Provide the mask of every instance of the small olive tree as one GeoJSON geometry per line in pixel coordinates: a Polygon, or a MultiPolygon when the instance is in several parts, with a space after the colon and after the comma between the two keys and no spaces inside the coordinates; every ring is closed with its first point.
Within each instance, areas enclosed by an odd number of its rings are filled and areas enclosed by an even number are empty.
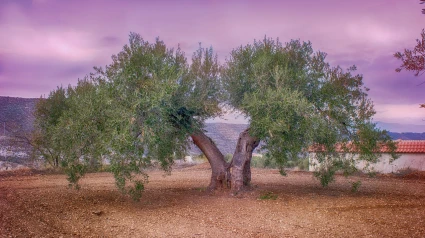
{"type": "Polygon", "coordinates": [[[33,132],[31,134],[30,141],[34,151],[33,155],[37,157],[41,156],[51,167],[56,168],[59,166],[60,156],[60,145],[55,143],[53,135],[54,134],[60,119],[65,111],[69,108],[66,101],[67,96],[66,91],[63,87],[59,87],[50,93],[47,99],[45,98],[40,98],[36,104],[34,113],[35,119],[33,132]]]}

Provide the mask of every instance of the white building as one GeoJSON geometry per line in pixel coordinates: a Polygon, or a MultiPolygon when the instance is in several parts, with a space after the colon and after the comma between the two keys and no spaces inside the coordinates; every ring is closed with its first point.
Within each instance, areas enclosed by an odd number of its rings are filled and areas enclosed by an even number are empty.
{"type": "MultiPolygon", "coordinates": [[[[398,140],[396,152],[400,157],[392,162],[390,162],[391,158],[390,154],[384,152],[383,150],[382,155],[377,163],[369,165],[368,169],[371,169],[376,172],[383,173],[394,173],[405,170],[412,170],[425,171],[425,140],[398,140]]],[[[315,158],[315,151],[313,148],[310,152],[309,167],[309,171],[314,171],[317,167],[317,161],[313,158],[315,158]]],[[[367,166],[367,162],[363,161],[356,161],[356,167],[361,170],[367,166]]]]}

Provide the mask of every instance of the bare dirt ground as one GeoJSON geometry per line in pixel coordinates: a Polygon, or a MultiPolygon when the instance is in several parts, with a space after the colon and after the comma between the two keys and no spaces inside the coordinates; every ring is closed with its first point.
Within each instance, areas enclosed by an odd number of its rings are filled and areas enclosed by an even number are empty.
{"type": "Polygon", "coordinates": [[[253,189],[235,196],[226,191],[207,193],[204,188],[208,184],[210,173],[206,165],[199,165],[194,167],[175,169],[170,176],[165,176],[163,171],[149,171],[150,181],[140,202],[135,202],[119,193],[115,187],[113,177],[107,173],[88,174],[81,182],[82,188],[78,191],[67,188],[67,182],[64,175],[32,174],[19,173],[9,174],[0,174],[0,237],[425,237],[425,179],[421,174],[402,177],[385,177],[369,178],[364,176],[345,178],[339,175],[334,183],[327,188],[322,188],[309,172],[290,172],[287,177],[280,176],[277,170],[253,169],[253,189]],[[358,192],[351,192],[351,182],[362,181],[358,192]],[[259,199],[266,196],[270,199],[259,199]]]}

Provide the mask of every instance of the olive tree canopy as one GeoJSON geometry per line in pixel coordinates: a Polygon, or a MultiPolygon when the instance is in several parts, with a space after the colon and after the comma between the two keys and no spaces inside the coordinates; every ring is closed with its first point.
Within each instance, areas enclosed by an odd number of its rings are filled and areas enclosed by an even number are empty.
{"type": "Polygon", "coordinates": [[[354,171],[354,160],[345,155],[354,148],[360,153],[360,158],[375,163],[382,143],[394,148],[385,132],[376,129],[372,121],[374,113],[372,102],[366,97],[368,89],[363,86],[362,75],[353,75],[354,66],[345,71],[338,67],[331,67],[325,60],[327,54],[313,51],[311,43],[294,40],[284,44],[269,38],[236,48],[230,54],[224,65],[220,66],[212,48],[199,48],[192,56],[191,64],[187,63],[186,55],[179,49],[168,49],[164,42],[158,39],[153,43],[146,42],[139,34],[130,33],[129,44],[124,46],[121,52],[112,56],[112,63],[103,68],[95,68],[95,72],[82,79],[75,87],[59,88],[51,93],[47,99],[41,101],[37,108],[36,132],[33,138],[38,141],[37,151],[43,156],[51,154],[56,166],[60,165],[68,174],[71,185],[75,185],[83,174],[90,169],[97,170],[104,160],[110,161],[110,171],[115,175],[117,187],[138,199],[148,176],[142,170],[153,161],[158,161],[164,170],[169,171],[174,160],[184,156],[191,139],[207,157],[212,169],[209,190],[231,185],[232,190],[238,191],[249,185],[251,180],[250,164],[253,150],[261,143],[270,158],[276,160],[282,172],[286,162],[301,159],[313,145],[324,148],[316,157],[321,166],[317,174],[324,186],[330,181],[334,172],[341,169],[348,173],[354,171]],[[249,128],[241,133],[231,162],[227,163],[213,141],[203,133],[204,120],[221,115],[223,105],[242,112],[249,118],[249,128]]]}
{"type": "MultiPolygon", "coordinates": [[[[321,178],[322,184],[326,185],[331,175],[337,170],[342,169],[348,172],[354,170],[354,159],[347,159],[346,154],[354,149],[360,154],[360,158],[372,162],[376,162],[380,146],[384,143],[394,149],[389,136],[384,132],[377,129],[372,121],[372,117],[375,113],[372,102],[367,97],[367,88],[363,86],[362,76],[354,73],[357,67],[353,66],[345,71],[338,66],[332,67],[325,60],[326,54],[322,52],[314,52],[311,43],[294,40],[284,44],[277,40],[265,37],[262,41],[255,41],[251,44],[234,49],[226,63],[222,78],[228,95],[227,100],[229,105],[245,114],[249,119],[249,127],[243,136],[248,140],[245,144],[237,146],[234,156],[234,166],[238,173],[246,173],[246,168],[249,164],[252,150],[257,146],[260,140],[264,143],[263,148],[281,167],[282,173],[285,164],[289,161],[302,158],[310,147],[319,145],[325,148],[318,156],[318,161],[322,164],[322,168],[316,175],[321,178]],[[336,148],[344,148],[344,150],[336,151],[336,148]]],[[[234,182],[237,187],[245,185],[250,181],[249,174],[239,176],[239,181],[234,182]]]]}

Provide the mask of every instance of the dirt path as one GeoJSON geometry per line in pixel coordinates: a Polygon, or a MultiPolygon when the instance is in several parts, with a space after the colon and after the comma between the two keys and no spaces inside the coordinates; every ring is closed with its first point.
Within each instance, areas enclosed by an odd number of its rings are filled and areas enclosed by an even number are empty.
{"type": "Polygon", "coordinates": [[[286,177],[281,177],[276,170],[253,170],[254,190],[232,197],[228,191],[209,194],[204,191],[209,179],[209,170],[202,165],[189,168],[174,170],[171,176],[165,176],[163,171],[149,171],[150,181],[140,202],[135,202],[119,193],[115,187],[112,176],[106,173],[90,174],[81,181],[82,188],[79,192],[68,188],[65,176],[59,175],[34,175],[0,176],[0,237],[425,237],[425,179],[378,178],[354,177],[347,179],[341,176],[328,188],[322,189],[310,173],[300,172],[292,172],[286,177]],[[351,192],[350,182],[360,180],[362,184],[357,193],[351,192]],[[267,194],[270,199],[259,199],[267,194]]]}

